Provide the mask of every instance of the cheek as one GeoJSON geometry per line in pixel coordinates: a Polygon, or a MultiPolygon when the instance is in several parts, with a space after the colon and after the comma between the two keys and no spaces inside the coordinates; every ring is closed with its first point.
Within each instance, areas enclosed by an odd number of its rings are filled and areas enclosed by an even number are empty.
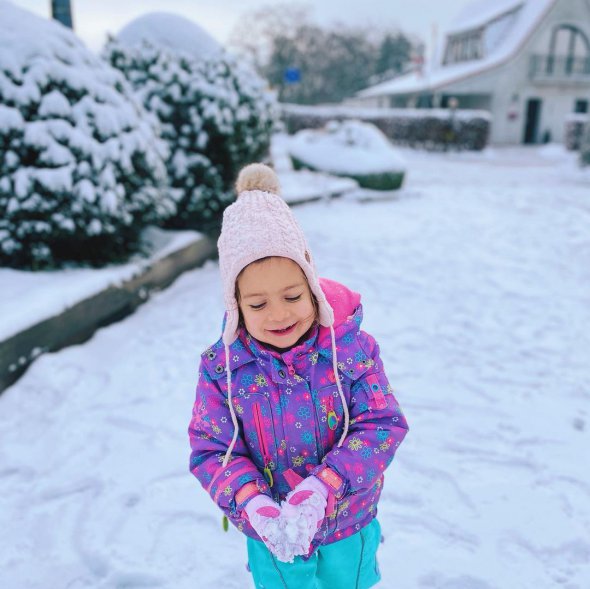
{"type": "Polygon", "coordinates": [[[250,331],[258,325],[261,321],[261,317],[260,313],[257,313],[250,310],[245,310],[247,311],[242,310],[242,314],[244,321],[244,323],[248,331],[250,331]]]}
{"type": "Polygon", "coordinates": [[[313,304],[311,300],[303,302],[299,309],[299,314],[303,317],[311,319],[315,316],[315,310],[313,304]]]}

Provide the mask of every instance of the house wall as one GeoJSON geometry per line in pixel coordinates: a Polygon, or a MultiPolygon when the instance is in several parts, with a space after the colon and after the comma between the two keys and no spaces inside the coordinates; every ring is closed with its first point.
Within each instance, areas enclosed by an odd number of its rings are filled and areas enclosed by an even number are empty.
{"type": "Polygon", "coordinates": [[[529,99],[536,98],[541,99],[541,110],[537,137],[540,142],[548,132],[552,141],[563,142],[565,119],[567,115],[573,112],[576,99],[590,99],[590,75],[584,81],[560,80],[553,78],[539,79],[535,80],[530,78],[530,61],[533,54],[548,55],[550,50],[551,35],[554,27],[563,24],[572,24],[584,31],[590,40],[590,2],[583,0],[561,0],[554,4],[539,27],[529,38],[516,58],[495,69],[445,87],[441,92],[458,96],[461,103],[461,94],[478,94],[487,93],[491,94],[490,110],[493,118],[491,129],[491,142],[497,144],[515,144],[523,142],[526,124],[527,104],[529,99]]]}
{"type": "Polygon", "coordinates": [[[471,95],[462,96],[458,97],[459,103],[458,108],[462,109],[485,110],[490,111],[492,106],[492,94],[469,94],[471,95]]]}
{"type": "MultiPolygon", "coordinates": [[[[576,99],[590,99],[590,75],[586,75],[585,79],[579,79],[561,80],[548,78],[542,79],[529,79],[523,93],[525,98],[536,96],[542,100],[540,128],[542,133],[549,132],[553,141],[564,142],[564,128],[566,116],[574,111],[576,99]]],[[[552,30],[558,25],[567,24],[574,25],[585,33],[586,37],[590,40],[590,3],[586,0],[560,0],[554,6],[542,25],[533,35],[524,52],[523,59],[535,54],[549,54],[552,30]]],[[[530,60],[526,65],[530,67],[530,60]]]]}
{"type": "MultiPolygon", "coordinates": [[[[503,65],[446,86],[436,92],[435,105],[445,96],[456,96],[459,101],[459,108],[484,108],[490,111],[492,120],[490,141],[495,144],[518,144],[523,142],[527,120],[527,104],[530,99],[539,99],[541,104],[537,136],[537,142],[548,136],[552,141],[563,142],[566,116],[573,112],[576,100],[586,99],[590,101],[590,74],[581,79],[564,79],[548,76],[544,79],[531,77],[531,59],[533,55],[548,55],[550,51],[551,36],[554,28],[562,24],[571,24],[582,30],[590,40],[590,0],[558,0],[551,8],[539,26],[528,38],[516,57],[503,65]]],[[[416,96],[404,95],[361,100],[364,105],[379,106],[410,107],[415,106],[416,96]]]]}

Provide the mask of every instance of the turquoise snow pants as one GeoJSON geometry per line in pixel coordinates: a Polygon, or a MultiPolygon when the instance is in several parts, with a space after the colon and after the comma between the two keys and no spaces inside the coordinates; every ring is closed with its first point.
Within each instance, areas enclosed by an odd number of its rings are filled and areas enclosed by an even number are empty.
{"type": "Polygon", "coordinates": [[[309,560],[305,561],[299,556],[295,558],[293,563],[285,563],[278,561],[262,542],[251,538],[247,539],[248,562],[256,589],[369,589],[381,579],[376,557],[381,537],[381,528],[377,520],[373,519],[370,523],[352,536],[318,548],[309,560]]]}

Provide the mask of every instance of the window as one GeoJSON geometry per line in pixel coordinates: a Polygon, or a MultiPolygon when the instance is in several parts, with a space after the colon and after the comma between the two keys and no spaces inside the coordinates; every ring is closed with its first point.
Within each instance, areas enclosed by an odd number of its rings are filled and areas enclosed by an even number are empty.
{"type": "Polygon", "coordinates": [[[575,107],[574,112],[577,113],[588,113],[588,100],[584,99],[577,99],[575,102],[575,107]]]}
{"type": "Polygon", "coordinates": [[[482,56],[482,30],[478,30],[448,37],[443,63],[444,65],[480,59],[482,56]]]}
{"type": "Polygon", "coordinates": [[[562,74],[585,73],[589,73],[590,47],[590,43],[587,37],[583,31],[574,25],[565,24],[557,27],[553,30],[550,42],[549,55],[547,62],[547,74],[558,72],[562,74]]]}
{"type": "Polygon", "coordinates": [[[505,40],[508,36],[510,31],[515,25],[521,13],[523,4],[521,2],[518,6],[500,14],[487,22],[483,23],[478,27],[467,31],[450,35],[447,40],[447,44],[443,63],[444,65],[466,61],[482,59],[495,51],[505,40]]]}

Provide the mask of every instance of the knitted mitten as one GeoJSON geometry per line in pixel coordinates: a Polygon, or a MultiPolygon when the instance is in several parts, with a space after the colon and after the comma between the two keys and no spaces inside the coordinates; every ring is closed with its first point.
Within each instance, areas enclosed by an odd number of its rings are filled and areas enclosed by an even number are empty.
{"type": "Polygon", "coordinates": [[[258,494],[249,501],[245,507],[244,511],[251,525],[258,534],[261,539],[267,546],[273,553],[274,543],[280,530],[279,516],[281,515],[281,508],[271,498],[263,494],[258,494]]]}
{"type": "Polygon", "coordinates": [[[244,511],[251,525],[269,550],[282,562],[293,562],[294,555],[292,542],[290,542],[286,528],[288,524],[281,516],[281,509],[271,498],[266,495],[261,494],[256,496],[247,503],[244,511]]]}
{"type": "Polygon", "coordinates": [[[287,496],[281,507],[281,519],[285,522],[284,527],[291,551],[295,555],[308,555],[310,545],[325,516],[328,496],[328,487],[317,477],[310,475],[295,487],[287,496]]]}

